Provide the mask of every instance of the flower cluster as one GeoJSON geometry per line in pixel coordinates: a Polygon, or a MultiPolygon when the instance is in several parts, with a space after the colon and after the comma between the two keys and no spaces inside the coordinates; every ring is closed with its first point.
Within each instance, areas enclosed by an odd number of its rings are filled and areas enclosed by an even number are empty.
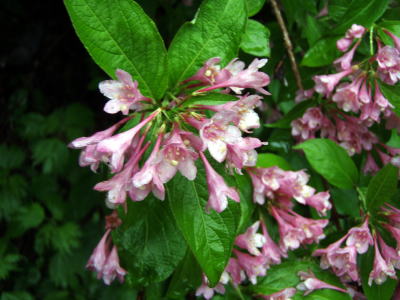
{"type": "Polygon", "coordinates": [[[383,46],[381,41],[377,38],[378,52],[368,59],[357,63],[352,61],[366,31],[364,27],[354,24],[346,33],[345,37],[337,41],[337,48],[341,51],[347,53],[333,62],[339,72],[335,74],[313,76],[315,85],[312,89],[298,92],[296,100],[301,101],[311,97],[316,92],[327,100],[319,107],[308,108],[302,117],[292,122],[292,135],[300,141],[314,138],[318,135],[324,138],[329,138],[335,141],[348,151],[350,155],[367,151],[368,157],[364,168],[364,172],[376,172],[379,168],[372,155],[373,151],[377,153],[383,165],[389,162],[399,166],[399,150],[388,146],[380,142],[377,136],[370,129],[373,124],[380,123],[381,119],[385,119],[387,128],[399,128],[400,119],[393,111],[393,106],[384,96],[378,78],[384,83],[391,85],[395,84],[400,78],[400,39],[387,30],[383,31],[393,40],[395,47],[389,45],[383,46]]]}
{"type": "MultiPolygon", "coordinates": [[[[257,284],[257,277],[266,275],[270,266],[281,263],[281,259],[288,257],[288,251],[297,249],[302,245],[317,243],[325,237],[323,230],[328,223],[327,219],[317,220],[301,216],[293,210],[294,206],[292,199],[299,203],[313,207],[321,214],[325,215],[327,210],[331,209],[328,192],[316,193],[315,189],[307,185],[309,177],[304,171],[285,171],[277,167],[269,168],[247,168],[253,182],[254,191],[253,196],[254,202],[261,205],[265,204],[265,198],[269,198],[268,207],[268,212],[277,221],[280,238],[278,245],[271,237],[263,220],[257,221],[242,234],[236,237],[235,242],[236,247],[233,251],[234,257],[231,257],[218,285],[214,288],[209,287],[205,275],[202,284],[198,289],[196,295],[202,295],[209,300],[215,292],[224,293],[223,285],[230,279],[233,285],[239,285],[247,279],[253,284],[257,284]],[[258,233],[261,224],[262,233],[258,233]]],[[[274,297],[294,295],[296,289],[286,289],[275,295],[268,295],[266,299],[279,299],[274,297]]]]}
{"type": "MultiPolygon", "coordinates": [[[[80,166],[89,166],[94,172],[98,169],[101,162],[105,163],[113,176],[109,179],[95,185],[94,189],[107,192],[106,204],[111,208],[125,204],[128,197],[133,201],[142,201],[151,193],[160,200],[165,200],[165,184],[173,178],[178,172],[189,180],[194,180],[197,175],[196,160],[200,158],[204,165],[209,193],[207,208],[220,212],[226,209],[229,198],[237,202],[241,201],[238,192],[226,184],[222,176],[214,170],[203,151],[208,150],[210,156],[220,163],[224,162],[229,169],[241,173],[242,168],[255,166],[257,158],[256,148],[264,144],[257,138],[243,137],[242,132],[248,133],[260,126],[259,118],[254,109],[261,104],[261,96],[248,94],[236,96],[237,100],[218,105],[187,104],[186,102],[210,91],[225,93],[229,90],[240,95],[245,88],[252,88],[264,94],[269,94],[264,88],[269,82],[268,75],[257,70],[265,65],[266,59],[261,60],[255,59],[246,69],[243,62],[233,59],[224,69],[218,65],[220,58],[210,58],[195,75],[182,82],[179,96],[159,104],[153,99],[143,96],[138,87],[138,82],[133,80],[130,74],[122,70],[116,70],[117,80],[107,80],[99,83],[99,89],[109,100],[104,107],[104,111],[112,114],[120,112],[127,116],[109,128],[96,133],[91,136],[78,138],[70,143],[70,147],[82,150],[79,161],[80,166]]],[[[107,284],[116,276],[106,275],[117,272],[120,280],[126,272],[118,267],[115,272],[109,270],[109,264],[118,265],[117,251],[115,246],[109,251],[111,240],[108,229],[87,266],[97,271],[107,284]]]]}

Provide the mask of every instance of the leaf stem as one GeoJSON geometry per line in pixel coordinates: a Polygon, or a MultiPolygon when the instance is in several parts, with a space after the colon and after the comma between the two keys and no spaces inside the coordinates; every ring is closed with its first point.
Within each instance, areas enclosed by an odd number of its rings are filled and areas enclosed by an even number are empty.
{"type": "Polygon", "coordinates": [[[239,287],[240,286],[235,286],[231,280],[231,284],[235,290],[237,294],[241,300],[245,300],[245,299],[239,287]]]}
{"type": "Polygon", "coordinates": [[[293,51],[293,46],[290,39],[288,32],[276,0],[271,0],[272,7],[277,20],[279,25],[281,29],[282,30],[284,43],[288,53],[291,65],[292,70],[294,74],[297,86],[300,90],[303,90],[303,87],[300,74],[298,68],[295,57],[293,51]]]}

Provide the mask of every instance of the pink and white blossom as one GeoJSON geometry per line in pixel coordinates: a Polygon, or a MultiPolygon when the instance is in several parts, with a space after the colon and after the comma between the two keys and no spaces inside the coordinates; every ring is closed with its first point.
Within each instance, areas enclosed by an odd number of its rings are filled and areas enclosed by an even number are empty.
{"type": "Polygon", "coordinates": [[[104,111],[111,114],[114,114],[120,111],[126,116],[130,110],[140,110],[141,106],[140,101],[151,101],[151,99],[143,96],[139,90],[137,81],[132,81],[132,78],[130,74],[120,69],[117,69],[116,74],[117,80],[108,80],[100,82],[99,86],[100,92],[110,99],[106,104],[104,108],[104,111]]]}
{"type": "Polygon", "coordinates": [[[235,249],[234,248],[233,252],[236,256],[238,260],[238,262],[240,266],[244,271],[252,284],[256,284],[257,282],[257,277],[266,275],[267,268],[266,265],[266,259],[263,255],[257,256],[253,256],[239,251],[235,249]]]}
{"type": "Polygon", "coordinates": [[[105,265],[110,252],[111,243],[111,239],[110,234],[111,230],[109,228],[105,233],[96,247],[93,251],[93,252],[86,265],[86,268],[95,272],[100,273],[103,269],[105,265]]]}
{"type": "Polygon", "coordinates": [[[209,193],[209,197],[207,205],[207,209],[211,208],[219,213],[226,209],[228,203],[227,196],[234,201],[240,202],[240,198],[238,193],[233,187],[228,187],[221,175],[220,175],[213,169],[203,153],[199,152],[200,156],[204,164],[206,173],[206,177],[209,193]]]}
{"type": "Polygon", "coordinates": [[[335,74],[314,76],[313,79],[315,83],[315,87],[314,88],[316,92],[323,95],[328,97],[333,91],[336,86],[340,81],[343,78],[347,76],[353,72],[352,68],[347,70],[343,71],[335,74]]]}
{"type": "Polygon", "coordinates": [[[260,250],[257,248],[261,248],[266,243],[266,239],[265,238],[262,234],[256,232],[259,230],[260,221],[257,221],[251,226],[247,229],[245,233],[238,235],[235,240],[235,244],[241,248],[243,249],[247,249],[249,253],[256,256],[261,254],[260,250]]]}
{"type": "Polygon", "coordinates": [[[101,273],[97,274],[99,279],[101,277],[106,285],[110,285],[112,281],[114,281],[116,277],[122,284],[124,281],[124,277],[127,273],[127,271],[122,268],[119,263],[119,259],[118,255],[117,248],[118,247],[114,246],[113,247],[101,272],[101,273]]]}
{"type": "Polygon", "coordinates": [[[368,226],[368,219],[367,217],[363,224],[359,227],[354,227],[349,230],[348,235],[346,242],[347,247],[348,246],[355,246],[359,254],[363,254],[367,252],[370,245],[373,245],[373,239],[368,226]]]}
{"type": "Polygon", "coordinates": [[[374,259],[373,268],[369,276],[368,283],[371,287],[373,281],[377,284],[379,285],[386,281],[387,277],[394,278],[392,279],[397,279],[395,270],[394,269],[393,265],[389,263],[389,264],[384,260],[379,250],[378,244],[375,236],[374,241],[375,255],[374,259]]]}

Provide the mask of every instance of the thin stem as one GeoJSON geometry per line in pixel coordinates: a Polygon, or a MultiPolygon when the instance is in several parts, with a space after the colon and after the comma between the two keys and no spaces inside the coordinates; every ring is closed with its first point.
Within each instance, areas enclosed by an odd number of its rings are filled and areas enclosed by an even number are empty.
{"type": "Polygon", "coordinates": [[[374,54],[373,36],[374,30],[374,26],[371,26],[370,31],[369,39],[370,45],[370,55],[373,56],[374,54]]]}
{"type": "Polygon", "coordinates": [[[276,0],[271,0],[271,2],[273,10],[283,34],[284,43],[288,53],[291,65],[292,70],[294,74],[297,86],[300,90],[303,90],[303,87],[300,74],[298,68],[295,57],[293,52],[293,48],[288,32],[280,11],[277,3],[276,0]]]}
{"type": "Polygon", "coordinates": [[[238,285],[237,287],[231,280],[231,284],[234,288],[238,296],[241,300],[245,300],[245,299],[238,285]]]}

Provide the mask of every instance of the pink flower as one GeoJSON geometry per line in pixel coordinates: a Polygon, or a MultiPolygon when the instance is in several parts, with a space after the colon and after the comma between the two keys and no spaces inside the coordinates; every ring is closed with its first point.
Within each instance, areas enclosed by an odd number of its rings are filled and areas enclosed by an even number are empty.
{"type": "Polygon", "coordinates": [[[130,146],[133,139],[140,130],[160,113],[160,110],[157,110],[152,113],[145,119],[137,125],[131,129],[108,138],[102,140],[97,146],[96,150],[103,155],[107,156],[107,157],[111,156],[110,163],[111,169],[113,173],[120,171],[123,165],[124,159],[124,155],[126,151],[130,146]]]}
{"type": "Polygon", "coordinates": [[[341,70],[347,70],[351,68],[352,67],[351,63],[354,56],[355,52],[359,45],[361,41],[360,39],[353,47],[352,49],[341,57],[335,60],[334,63],[334,64],[339,66],[341,70]]]}
{"type": "Polygon", "coordinates": [[[387,203],[384,204],[388,207],[383,207],[382,209],[384,212],[385,217],[389,219],[390,222],[397,227],[399,227],[400,223],[400,209],[397,208],[387,203]]]}
{"type": "Polygon", "coordinates": [[[352,73],[353,71],[352,69],[348,69],[339,73],[328,75],[326,75],[314,76],[313,79],[315,83],[315,87],[314,88],[316,92],[325,96],[328,97],[332,92],[341,79],[348,75],[352,73]]]}
{"type": "Polygon", "coordinates": [[[241,97],[238,101],[234,101],[230,102],[220,105],[200,105],[199,108],[212,110],[224,114],[224,112],[235,113],[236,117],[232,119],[233,124],[239,127],[242,131],[246,132],[250,132],[250,129],[259,128],[260,124],[258,114],[253,109],[261,105],[261,97],[257,95],[246,95],[241,97]]]}
{"type": "Polygon", "coordinates": [[[294,288],[286,288],[284,289],[279,291],[275,293],[268,295],[260,295],[257,297],[260,297],[266,300],[290,300],[296,293],[296,289],[294,288]]]}
{"type": "Polygon", "coordinates": [[[373,245],[373,240],[372,236],[368,227],[368,218],[366,218],[365,222],[359,227],[354,227],[350,229],[348,233],[348,237],[346,241],[346,245],[349,246],[355,246],[357,250],[358,253],[361,254],[366,253],[368,250],[369,245],[373,245]]]}
{"type": "Polygon", "coordinates": [[[254,203],[257,203],[261,205],[265,203],[265,194],[264,196],[265,191],[265,187],[262,181],[261,180],[259,173],[260,173],[258,169],[252,168],[253,169],[248,169],[248,174],[249,174],[252,181],[253,189],[253,199],[254,203]]]}
{"type": "Polygon", "coordinates": [[[396,82],[400,80],[400,50],[389,46],[385,46],[378,49],[378,54],[377,52],[376,60],[378,64],[378,68],[377,70],[381,80],[390,85],[396,84],[396,82]]]}
{"type": "Polygon", "coordinates": [[[108,80],[100,82],[99,86],[100,92],[110,99],[106,104],[104,108],[105,112],[112,114],[116,113],[120,111],[125,115],[127,115],[130,109],[138,110],[142,107],[139,101],[151,101],[151,99],[143,96],[140,92],[138,88],[138,82],[136,81],[133,82],[130,74],[122,70],[117,69],[116,74],[118,80],[108,80]]]}
{"type": "Polygon", "coordinates": [[[128,190],[132,188],[131,180],[134,173],[138,168],[138,162],[150,144],[148,143],[137,153],[133,153],[130,159],[126,164],[124,169],[119,173],[115,175],[110,179],[106,181],[101,182],[95,185],[94,189],[98,191],[108,191],[107,198],[106,202],[108,207],[113,208],[117,205],[124,203],[126,199],[126,195],[128,190]]]}
{"type": "Polygon", "coordinates": [[[240,198],[239,195],[235,189],[227,186],[224,180],[211,166],[206,158],[203,153],[200,152],[200,156],[204,164],[206,172],[207,183],[209,192],[209,197],[207,207],[207,209],[211,208],[218,212],[225,210],[228,204],[227,197],[228,197],[237,202],[240,202],[240,198]]]}
{"type": "Polygon", "coordinates": [[[195,295],[198,296],[202,296],[207,300],[212,298],[214,294],[214,292],[216,292],[220,294],[224,294],[225,292],[225,288],[223,284],[225,284],[227,283],[227,279],[226,282],[223,278],[223,283],[220,281],[214,288],[210,288],[208,285],[208,281],[207,277],[203,274],[203,277],[202,284],[196,291],[195,295]]]}
{"type": "Polygon", "coordinates": [[[241,268],[236,258],[230,258],[228,264],[228,265],[225,270],[230,276],[234,285],[238,285],[245,280],[246,277],[244,272],[241,268]]]}
{"type": "Polygon", "coordinates": [[[268,265],[275,264],[279,264],[281,261],[281,257],[287,257],[286,253],[279,248],[271,238],[268,233],[265,223],[261,221],[261,224],[264,237],[265,241],[264,245],[262,247],[262,255],[266,258],[266,262],[268,265]]]}
{"type": "Polygon", "coordinates": [[[161,180],[161,175],[157,167],[160,161],[159,150],[163,134],[160,134],[157,139],[154,147],[150,156],[145,163],[140,171],[133,176],[132,181],[133,186],[136,190],[137,194],[135,201],[143,200],[152,190],[153,195],[159,199],[164,201],[165,195],[165,189],[161,180]],[[142,195],[139,191],[143,191],[142,195]]]}
{"type": "Polygon", "coordinates": [[[320,266],[322,269],[326,269],[330,267],[331,266],[331,262],[330,258],[340,247],[342,243],[347,237],[347,233],[346,235],[334,243],[333,243],[326,248],[324,249],[318,249],[313,252],[312,256],[321,256],[321,259],[320,266]]]}
{"type": "Polygon", "coordinates": [[[111,243],[110,234],[111,230],[109,228],[105,233],[100,241],[94,250],[86,265],[86,268],[92,271],[94,271],[98,273],[102,272],[103,269],[106,263],[107,257],[109,256],[111,243]]]}
{"type": "Polygon", "coordinates": [[[297,90],[295,100],[296,104],[297,103],[301,102],[307,99],[310,99],[313,95],[315,91],[314,92],[314,88],[310,88],[312,89],[304,90],[297,90]]]}
{"type": "Polygon", "coordinates": [[[269,84],[270,80],[268,75],[262,72],[259,72],[258,69],[262,67],[267,63],[267,59],[254,59],[247,69],[244,69],[244,63],[235,59],[234,59],[219,73],[223,73],[222,77],[223,79],[216,80],[212,86],[198,90],[198,93],[209,91],[214,89],[228,87],[238,94],[245,88],[253,88],[262,93],[268,95],[269,93],[262,88],[269,84]],[[228,71],[228,73],[224,72],[228,71]]]}
{"type": "Polygon", "coordinates": [[[343,289],[336,286],[334,286],[323,281],[322,281],[315,277],[314,273],[310,270],[307,272],[302,271],[298,272],[298,274],[303,281],[297,285],[297,289],[303,291],[305,291],[304,296],[305,296],[318,289],[331,289],[339,291],[345,293],[347,293],[347,291],[343,289]]]}
{"type": "Polygon", "coordinates": [[[347,38],[361,38],[364,34],[366,30],[365,27],[361,26],[362,25],[353,24],[349,30],[347,30],[346,35],[347,38]]]}
{"type": "Polygon", "coordinates": [[[379,171],[379,168],[375,161],[375,160],[371,154],[372,153],[368,153],[367,155],[367,159],[363,169],[364,174],[365,173],[370,173],[374,174],[379,171]]]}
{"type": "Polygon", "coordinates": [[[187,134],[192,135],[191,133],[182,131],[175,126],[175,127],[166,140],[160,152],[160,162],[157,168],[159,172],[160,178],[163,183],[168,182],[176,173],[178,171],[189,180],[194,180],[196,177],[197,169],[195,165],[195,161],[198,157],[198,155],[191,146],[191,142],[187,138],[187,134]]]}
{"type": "Polygon", "coordinates": [[[238,262],[240,266],[245,272],[249,279],[252,284],[256,284],[257,282],[257,277],[260,276],[265,276],[266,274],[266,261],[265,257],[261,255],[259,256],[252,256],[248,254],[243,253],[235,249],[234,248],[233,252],[236,256],[238,260],[238,262]]]}
{"type": "Polygon", "coordinates": [[[388,264],[383,258],[380,252],[379,251],[378,244],[376,240],[376,238],[374,238],[375,257],[374,260],[373,268],[369,276],[368,283],[369,287],[370,286],[372,285],[372,281],[376,281],[374,282],[379,285],[386,281],[387,276],[388,276],[394,279],[397,279],[395,270],[394,269],[392,264],[388,264]]]}
{"type": "MultiPolygon", "coordinates": [[[[379,86],[376,82],[375,85],[374,103],[376,103],[377,104],[381,111],[388,115],[390,115],[389,110],[393,109],[394,107],[383,95],[380,90],[379,86]]],[[[400,78],[400,71],[399,73],[399,80],[400,78]]]]}
{"type": "Polygon", "coordinates": [[[379,245],[381,249],[382,256],[385,261],[388,265],[392,265],[394,268],[399,269],[400,269],[400,256],[396,251],[395,249],[387,245],[384,241],[382,237],[378,234],[378,237],[379,245]]]}
{"type": "Polygon", "coordinates": [[[228,151],[227,144],[234,144],[238,142],[241,138],[241,133],[239,129],[235,126],[229,124],[230,119],[223,116],[217,113],[209,121],[204,123],[200,130],[200,136],[202,140],[208,149],[212,157],[219,162],[221,162],[225,160],[228,151]]]}
{"type": "Polygon", "coordinates": [[[226,158],[228,166],[236,167],[239,170],[245,166],[252,167],[256,165],[258,153],[253,149],[260,147],[263,143],[259,139],[250,137],[240,138],[236,143],[232,144],[227,144],[227,153],[226,158]]]}
{"type": "Polygon", "coordinates": [[[247,249],[250,254],[256,255],[256,256],[261,254],[261,253],[258,248],[262,248],[266,241],[264,236],[261,234],[257,233],[260,223],[260,221],[257,221],[251,226],[246,230],[246,232],[236,237],[235,244],[241,248],[243,249],[247,249]]]}
{"type": "Polygon", "coordinates": [[[213,85],[217,82],[225,80],[230,76],[230,73],[226,70],[221,70],[219,63],[221,59],[218,57],[213,57],[206,61],[203,67],[198,70],[196,74],[189,78],[184,81],[184,83],[186,82],[195,81],[199,81],[204,84],[209,85],[213,85]]]}
{"type": "Polygon", "coordinates": [[[337,49],[342,52],[346,52],[352,43],[353,42],[353,38],[347,38],[346,37],[339,39],[336,43],[337,49]]]}
{"type": "Polygon", "coordinates": [[[296,137],[297,136],[301,137],[302,140],[304,140],[315,137],[315,132],[321,128],[324,123],[326,119],[319,107],[313,107],[307,109],[303,116],[299,119],[292,121],[291,126],[292,124],[292,135],[296,137]]]}
{"type": "Polygon", "coordinates": [[[330,196],[329,192],[320,192],[318,193],[313,195],[309,197],[305,198],[305,204],[315,208],[319,214],[325,216],[327,211],[327,210],[331,210],[332,206],[329,200],[330,196]]]}
{"type": "Polygon", "coordinates": [[[361,106],[361,104],[358,99],[359,99],[359,92],[361,84],[365,77],[359,77],[351,83],[344,83],[338,86],[335,93],[331,99],[338,104],[338,106],[346,112],[352,111],[354,112],[358,112],[361,106]]]}
{"type": "Polygon", "coordinates": [[[328,256],[328,260],[330,263],[336,275],[342,277],[345,282],[350,280],[355,281],[359,281],[359,276],[357,266],[357,249],[353,246],[349,246],[344,248],[340,248],[335,251],[328,256]]]}
{"type": "Polygon", "coordinates": [[[127,273],[128,272],[121,267],[120,268],[118,254],[116,246],[113,246],[111,252],[108,257],[103,269],[101,273],[98,274],[98,278],[102,277],[104,282],[106,285],[110,285],[113,280],[117,277],[120,282],[123,283],[124,281],[124,277],[127,273]]]}

